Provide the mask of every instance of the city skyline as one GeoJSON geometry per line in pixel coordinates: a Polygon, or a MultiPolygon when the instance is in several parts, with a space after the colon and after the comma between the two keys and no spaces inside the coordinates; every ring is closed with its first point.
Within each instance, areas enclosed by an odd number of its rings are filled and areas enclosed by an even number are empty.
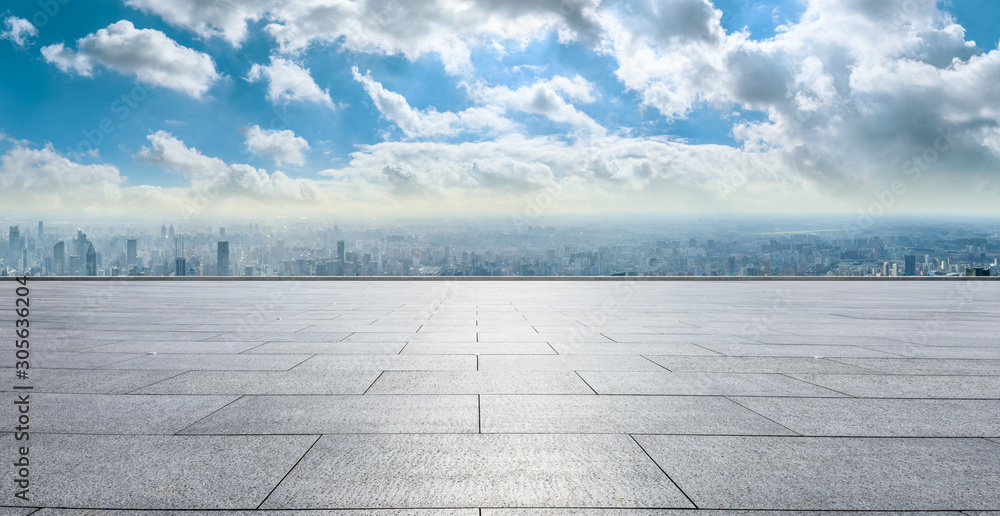
{"type": "Polygon", "coordinates": [[[38,222],[37,231],[25,225],[10,225],[6,239],[0,239],[0,275],[63,276],[243,277],[456,276],[676,276],[687,277],[752,276],[937,276],[996,275],[1000,268],[1000,226],[993,218],[925,219],[888,217],[869,227],[852,227],[849,219],[812,218],[668,219],[656,221],[621,217],[609,219],[555,218],[522,226],[495,219],[452,220],[450,224],[414,222],[383,227],[348,221],[344,225],[297,221],[218,225],[194,224],[149,226],[92,224],[76,229],[71,225],[38,222]]]}
{"type": "Polygon", "coordinates": [[[338,218],[547,214],[663,213],[995,214],[1000,194],[1000,91],[995,86],[1000,67],[1000,6],[990,1],[889,0],[884,2],[701,0],[623,1],[553,0],[531,3],[370,0],[340,2],[105,0],[87,3],[43,0],[12,3],[0,17],[0,64],[6,71],[0,94],[0,217],[60,220],[182,220],[279,215],[338,218]]]}

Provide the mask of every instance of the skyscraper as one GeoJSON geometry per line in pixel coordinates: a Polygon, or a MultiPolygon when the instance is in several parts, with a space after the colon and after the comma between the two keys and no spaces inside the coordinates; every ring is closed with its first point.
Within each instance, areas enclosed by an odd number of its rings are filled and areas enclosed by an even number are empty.
{"type": "Polygon", "coordinates": [[[182,257],[175,258],[175,276],[180,277],[186,276],[187,270],[186,259],[182,257]]]}
{"type": "Polygon", "coordinates": [[[97,255],[92,243],[90,243],[86,252],[86,276],[97,276],[97,255]]]}
{"type": "Polygon", "coordinates": [[[167,230],[166,225],[162,225],[161,228],[161,238],[166,238],[167,236],[167,230]]]}
{"type": "Polygon", "coordinates": [[[40,242],[43,235],[43,221],[39,221],[38,223],[37,234],[36,238],[38,238],[40,242]]]}
{"type": "Polygon", "coordinates": [[[906,255],[904,258],[904,276],[912,276],[916,275],[916,255],[906,255]]]}
{"type": "Polygon", "coordinates": [[[337,242],[337,259],[344,263],[345,257],[345,241],[341,240],[337,242]]]}
{"type": "Polygon", "coordinates": [[[175,237],[175,231],[173,226],[171,225],[169,228],[169,230],[168,235],[170,239],[174,239],[175,237]]]}
{"type": "Polygon", "coordinates": [[[19,230],[19,226],[10,226],[9,235],[9,244],[8,264],[15,267],[21,255],[21,240],[19,230]]]}
{"type": "Polygon", "coordinates": [[[55,244],[53,251],[54,261],[54,271],[56,275],[64,275],[66,271],[66,266],[65,243],[60,241],[55,244]]]}
{"type": "Polygon", "coordinates": [[[137,263],[137,240],[133,238],[127,239],[126,266],[129,269],[137,263]]]}
{"type": "Polygon", "coordinates": [[[218,241],[218,276],[230,276],[229,269],[230,264],[229,255],[229,248],[228,241],[218,241]]]}

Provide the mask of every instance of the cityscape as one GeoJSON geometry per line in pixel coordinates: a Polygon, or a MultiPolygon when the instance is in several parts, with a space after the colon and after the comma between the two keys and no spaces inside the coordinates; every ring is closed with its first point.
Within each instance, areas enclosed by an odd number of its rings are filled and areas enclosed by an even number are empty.
{"type": "Polygon", "coordinates": [[[326,223],[299,220],[224,224],[172,224],[169,220],[158,226],[91,224],[78,227],[67,223],[10,224],[1,245],[0,276],[125,276],[187,277],[356,276],[779,276],[995,276],[1000,268],[1000,224],[994,219],[946,219],[889,217],[868,228],[846,218],[745,217],[741,219],[701,218],[651,220],[647,217],[612,217],[579,219],[568,216],[529,221],[492,218],[456,221],[420,220],[381,226],[354,222],[326,223]]]}

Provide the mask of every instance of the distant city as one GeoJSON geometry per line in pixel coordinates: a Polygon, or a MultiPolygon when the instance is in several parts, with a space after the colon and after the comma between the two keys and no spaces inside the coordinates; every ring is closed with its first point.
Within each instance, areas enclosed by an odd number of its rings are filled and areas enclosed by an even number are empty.
{"type": "Polygon", "coordinates": [[[130,224],[11,223],[0,244],[0,275],[117,277],[122,276],[244,276],[803,276],[997,276],[1000,253],[1000,220],[888,217],[864,226],[848,218],[751,217],[735,219],[686,218],[650,221],[641,217],[579,218],[568,216],[542,221],[489,219],[456,221],[427,220],[383,225],[286,221],[233,224],[177,224],[168,221],[149,227],[130,224]]]}

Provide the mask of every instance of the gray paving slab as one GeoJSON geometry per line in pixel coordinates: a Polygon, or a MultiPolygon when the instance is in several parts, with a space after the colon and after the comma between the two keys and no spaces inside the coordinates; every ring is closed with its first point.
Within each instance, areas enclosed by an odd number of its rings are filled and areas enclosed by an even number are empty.
{"type": "MultiPolygon", "coordinates": [[[[221,371],[234,370],[288,370],[308,359],[313,355],[215,354],[177,354],[140,355],[132,360],[117,362],[104,366],[109,369],[160,370],[217,370],[221,371]]],[[[96,353],[92,355],[104,355],[96,353]]]]}
{"type": "MultiPolygon", "coordinates": [[[[158,516],[177,515],[200,516],[204,515],[215,516],[295,516],[302,511],[284,511],[280,510],[260,511],[186,511],[179,513],[175,511],[164,511],[148,510],[138,511],[116,510],[70,509],[43,509],[33,514],[40,516],[158,516]]],[[[439,514],[443,516],[479,516],[479,509],[471,508],[469,509],[382,509],[360,510],[311,510],[307,513],[312,516],[433,516],[439,514]]],[[[26,512],[10,513],[16,515],[26,514],[26,512]]],[[[4,512],[0,512],[0,516],[4,516],[4,512]]],[[[33,511],[34,509],[20,511],[33,511]]]]}
{"type": "MultiPolygon", "coordinates": [[[[117,330],[118,324],[111,322],[106,326],[113,329],[102,329],[89,323],[86,330],[75,335],[70,335],[58,340],[72,340],[76,339],[95,340],[101,340],[109,342],[142,340],[147,341],[157,340],[166,341],[202,341],[220,334],[217,332],[198,332],[178,331],[175,327],[165,326],[158,331],[154,328],[140,329],[128,331],[117,330]]],[[[268,340],[248,338],[243,340],[268,340]]]]}
{"type": "Polygon", "coordinates": [[[703,436],[664,436],[644,435],[635,437],[641,445],[699,507],[719,509],[846,510],[907,510],[986,509],[1000,505],[1000,492],[996,488],[1000,479],[1000,447],[993,447],[979,439],[893,439],[703,436]]]}
{"type": "Polygon", "coordinates": [[[594,394],[593,390],[574,372],[569,371],[385,371],[368,390],[368,394],[594,394]]]}
{"type": "MultiPolygon", "coordinates": [[[[92,369],[123,362],[142,356],[138,354],[110,353],[66,352],[36,351],[30,353],[30,368],[35,369],[92,369]]],[[[5,353],[0,360],[0,367],[7,368],[13,368],[16,360],[14,353],[5,353]]]]}
{"type": "Polygon", "coordinates": [[[74,508],[255,509],[316,440],[314,436],[146,436],[39,434],[31,434],[31,502],[13,500],[9,503],[33,506],[74,508]]]}
{"type": "Polygon", "coordinates": [[[524,509],[517,508],[497,509],[491,509],[483,508],[481,516],[723,516],[728,515],[757,516],[962,516],[963,513],[956,511],[910,511],[903,513],[896,511],[763,511],[716,510],[652,509],[542,509],[538,508],[524,509]]]}
{"type": "MultiPolygon", "coordinates": [[[[30,412],[39,415],[30,421],[30,430],[34,432],[95,434],[173,434],[235,400],[237,396],[162,396],[83,394],[29,393],[30,412]]],[[[18,415],[17,406],[12,403],[3,410],[8,414],[7,421],[0,426],[4,431],[13,431],[18,415]]],[[[12,400],[21,393],[10,395],[12,400]]]]}
{"type": "Polygon", "coordinates": [[[616,371],[663,371],[662,367],[640,356],[628,355],[482,355],[479,359],[479,369],[485,371],[616,371]]]}
{"type": "Polygon", "coordinates": [[[128,341],[104,345],[87,349],[86,352],[144,354],[151,353],[226,354],[236,354],[264,344],[264,341],[236,342],[206,342],[202,341],[186,342],[162,341],[128,341]]]}
{"type": "Polygon", "coordinates": [[[481,424],[483,433],[627,433],[682,434],[760,435],[797,435],[792,432],[741,406],[721,397],[651,396],[494,396],[484,395],[481,399],[481,424]]]}
{"type": "Polygon", "coordinates": [[[134,391],[137,394],[186,394],[285,395],[307,395],[362,394],[368,389],[382,371],[350,370],[342,370],[333,375],[329,371],[296,369],[289,371],[190,371],[134,391]]]}
{"type": "Polygon", "coordinates": [[[809,336],[789,335],[764,335],[754,336],[753,339],[761,343],[768,344],[809,345],[832,345],[836,346],[851,345],[898,345],[902,342],[890,338],[871,336],[858,336],[847,333],[839,333],[832,335],[813,335],[809,336]]]}
{"type": "Polygon", "coordinates": [[[474,341],[461,343],[455,342],[415,342],[411,341],[402,349],[401,354],[405,355],[422,354],[501,354],[508,355],[517,354],[530,355],[555,354],[555,350],[546,343],[526,342],[501,343],[497,342],[478,343],[474,341]]]}
{"type": "Polygon", "coordinates": [[[910,437],[1000,437],[1000,401],[988,400],[862,399],[858,398],[836,399],[804,398],[747,398],[733,398],[738,403],[751,409],[801,434],[812,436],[883,436],[910,437]]]}
{"type": "Polygon", "coordinates": [[[511,506],[534,507],[693,507],[690,503],[630,437],[622,435],[324,435],[264,503],[263,509],[330,507],[498,507],[511,506]]]}
{"type": "Polygon", "coordinates": [[[478,433],[478,396],[428,395],[368,396],[344,395],[340,396],[246,396],[184,430],[184,434],[303,434],[365,433],[478,433]]]}
{"type": "Polygon", "coordinates": [[[782,375],[773,374],[725,373],[678,373],[665,371],[657,372],[622,372],[582,371],[577,373],[599,394],[658,395],[759,396],[799,396],[844,397],[842,394],[782,375]]]}
{"type": "Polygon", "coordinates": [[[303,342],[271,342],[258,346],[246,351],[246,354],[283,354],[287,355],[296,354],[360,354],[364,355],[379,354],[398,354],[406,343],[355,342],[317,342],[305,341],[303,342]]]}
{"type": "Polygon", "coordinates": [[[467,355],[316,355],[297,366],[293,370],[321,370],[330,371],[355,370],[473,370],[477,369],[477,358],[474,354],[467,355]]]}
{"type": "Polygon", "coordinates": [[[241,342],[250,341],[273,342],[283,341],[288,342],[338,342],[346,338],[351,332],[342,332],[322,333],[314,332],[310,333],[289,331],[254,331],[250,332],[226,332],[210,336],[204,340],[208,342],[241,342]]]}
{"type": "Polygon", "coordinates": [[[797,357],[720,357],[662,356],[651,355],[646,357],[651,361],[656,363],[673,372],[718,372],[741,373],[773,373],[777,374],[788,373],[854,373],[865,372],[865,370],[829,359],[824,359],[797,357]]]}
{"type": "MultiPolygon", "coordinates": [[[[30,384],[36,392],[95,394],[123,394],[174,376],[179,373],[175,371],[148,371],[85,369],[33,369],[30,373],[30,384]]],[[[15,378],[15,369],[1,369],[0,377],[15,378]]],[[[12,386],[8,383],[0,383],[0,392],[13,392],[12,386]]]]}
{"type": "Polygon", "coordinates": [[[867,346],[871,349],[886,353],[890,353],[898,357],[911,358],[956,359],[977,359],[1000,360],[1000,345],[995,345],[991,347],[937,347],[915,345],[911,346],[867,346]]]}
{"type": "Polygon", "coordinates": [[[857,346],[811,345],[783,345],[761,344],[718,344],[706,343],[701,346],[726,356],[795,357],[879,357],[888,358],[904,356],[894,351],[898,347],[892,346],[884,346],[877,349],[857,346]]]}
{"type": "Polygon", "coordinates": [[[918,398],[989,399],[1000,400],[1000,371],[997,376],[939,376],[917,375],[885,375],[869,374],[857,375],[801,374],[789,373],[788,376],[853,396],[865,398],[918,398]]]}
{"type": "Polygon", "coordinates": [[[578,342],[565,342],[551,341],[550,346],[560,354],[607,355],[680,355],[703,356],[721,356],[716,352],[694,344],[680,343],[614,343],[610,341],[606,343],[578,342]]]}
{"type": "Polygon", "coordinates": [[[836,358],[836,362],[847,364],[863,370],[881,374],[922,375],[1000,375],[1000,360],[932,359],[873,359],[851,358],[836,358]]]}

